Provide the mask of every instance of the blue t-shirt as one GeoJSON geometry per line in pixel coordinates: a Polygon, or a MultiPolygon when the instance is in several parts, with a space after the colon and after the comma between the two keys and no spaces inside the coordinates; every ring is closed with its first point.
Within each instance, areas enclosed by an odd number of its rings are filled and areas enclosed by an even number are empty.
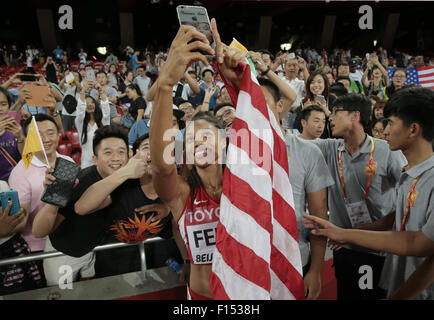
{"type": "Polygon", "coordinates": [[[138,61],[138,59],[137,55],[134,54],[131,59],[132,59],[133,72],[134,71],[137,69],[138,65],[136,62],[137,59],[138,61]]]}
{"type": "Polygon", "coordinates": [[[55,53],[56,60],[57,59],[61,59],[63,55],[64,51],[61,49],[55,49],[54,48],[53,53],[55,53]]]}

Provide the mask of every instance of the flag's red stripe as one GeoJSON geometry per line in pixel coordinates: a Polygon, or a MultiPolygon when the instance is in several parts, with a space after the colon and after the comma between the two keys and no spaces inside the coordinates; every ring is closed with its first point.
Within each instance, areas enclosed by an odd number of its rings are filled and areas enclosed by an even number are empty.
{"type": "Polygon", "coordinates": [[[283,168],[287,175],[289,174],[288,163],[286,148],[286,144],[280,137],[273,129],[274,147],[274,160],[283,168]]]}
{"type": "Polygon", "coordinates": [[[246,182],[230,172],[228,168],[225,169],[225,178],[228,183],[223,184],[223,194],[227,196],[231,203],[240,210],[246,213],[254,219],[258,225],[270,233],[272,232],[272,225],[269,216],[271,209],[270,203],[258,195],[247,182],[246,182]]]}
{"type": "Polygon", "coordinates": [[[240,119],[236,119],[233,124],[233,128],[237,134],[232,134],[230,143],[236,146],[240,149],[246,152],[250,159],[259,167],[263,169],[270,174],[272,178],[272,154],[270,146],[250,131],[247,123],[240,119]]]}
{"type": "Polygon", "coordinates": [[[296,218],[294,210],[274,189],[272,196],[273,200],[273,204],[274,212],[273,210],[274,217],[281,225],[292,237],[294,239],[298,242],[298,235],[296,218]]]}
{"type": "Polygon", "coordinates": [[[269,273],[264,271],[268,270],[269,266],[267,262],[257,255],[255,254],[253,250],[236,241],[227,231],[223,224],[219,224],[217,229],[216,244],[216,248],[222,255],[223,259],[227,265],[233,269],[237,274],[268,291],[270,290],[271,282],[269,273]]]}
{"type": "Polygon", "coordinates": [[[219,278],[218,275],[213,272],[211,272],[209,281],[210,283],[210,289],[214,300],[230,300],[230,299],[226,292],[224,287],[219,278]]]}
{"type": "Polygon", "coordinates": [[[271,260],[270,262],[271,268],[277,276],[284,284],[296,299],[297,300],[304,300],[304,285],[302,276],[300,274],[286,258],[286,257],[279,252],[273,245],[271,251],[271,260]]]}

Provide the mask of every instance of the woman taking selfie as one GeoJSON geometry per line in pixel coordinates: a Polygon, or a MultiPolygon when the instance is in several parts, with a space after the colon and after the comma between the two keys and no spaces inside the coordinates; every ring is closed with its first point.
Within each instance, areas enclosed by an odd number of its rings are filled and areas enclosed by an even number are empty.
{"type": "MultiPolygon", "coordinates": [[[[209,54],[214,54],[205,36],[190,26],[182,26],[172,43],[165,66],[160,75],[157,86],[157,92],[152,115],[150,133],[151,156],[153,165],[153,184],[158,195],[169,207],[175,219],[188,249],[191,265],[189,287],[190,295],[193,300],[207,300],[212,299],[209,281],[212,264],[212,257],[215,247],[215,242],[197,239],[198,232],[206,232],[209,237],[215,237],[215,232],[219,219],[220,202],[223,174],[222,156],[226,141],[224,131],[214,117],[205,113],[201,113],[195,116],[186,128],[185,139],[186,164],[192,165],[186,179],[179,176],[173,157],[173,139],[167,139],[167,133],[172,127],[171,115],[173,102],[172,95],[173,86],[180,80],[189,66],[195,61],[201,61],[208,66],[208,62],[205,56],[195,51],[199,49],[209,54]],[[206,209],[209,214],[201,215],[206,209]],[[188,44],[193,39],[197,40],[188,44]]],[[[221,71],[230,60],[234,69],[243,58],[241,54],[234,53],[232,58],[225,52],[225,60],[218,63],[221,71]]],[[[215,30],[214,35],[216,43],[220,44],[218,35],[215,30]]],[[[214,24],[213,29],[217,30],[214,24]]]]}
{"type": "Polygon", "coordinates": [[[80,144],[82,149],[81,158],[81,168],[83,169],[88,167],[94,165],[93,158],[93,139],[95,131],[102,126],[110,124],[110,106],[104,90],[97,84],[96,89],[98,89],[101,100],[101,106],[92,96],[86,96],[85,94],[89,86],[89,82],[85,80],[84,85],[81,91],[80,97],[78,101],[76,113],[75,123],[80,139],[80,144]]]}

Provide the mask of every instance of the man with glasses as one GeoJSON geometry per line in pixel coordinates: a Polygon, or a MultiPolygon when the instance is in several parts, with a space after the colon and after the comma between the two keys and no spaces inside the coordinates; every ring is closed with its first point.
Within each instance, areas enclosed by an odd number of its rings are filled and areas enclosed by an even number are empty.
{"type": "MultiPolygon", "coordinates": [[[[363,229],[376,230],[384,225],[388,225],[388,220],[393,219],[395,210],[396,196],[394,187],[401,174],[401,169],[406,162],[400,151],[391,151],[385,141],[373,138],[365,133],[370,118],[371,106],[368,98],[360,94],[348,94],[337,99],[333,105],[332,112],[329,118],[332,135],[342,139],[317,139],[313,141],[322,151],[330,171],[335,181],[334,185],[328,188],[328,205],[330,213],[330,221],[337,226],[348,229],[357,229],[363,225],[363,229]]],[[[384,255],[379,252],[353,245],[346,245],[341,249],[334,252],[335,275],[338,283],[338,299],[355,300],[363,300],[380,299],[385,297],[385,292],[377,286],[384,262],[384,255]],[[372,277],[372,287],[366,288],[359,285],[364,273],[360,271],[362,266],[367,266],[372,277]]]]}
{"type": "Polygon", "coordinates": [[[221,103],[216,105],[213,111],[215,116],[219,122],[226,131],[227,135],[229,136],[233,120],[234,120],[235,116],[235,110],[234,106],[230,103],[221,103]]]}

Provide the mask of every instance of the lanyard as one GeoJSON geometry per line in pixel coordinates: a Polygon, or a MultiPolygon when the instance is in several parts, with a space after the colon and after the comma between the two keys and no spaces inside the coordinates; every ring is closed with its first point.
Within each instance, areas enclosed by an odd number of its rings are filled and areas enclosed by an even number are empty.
{"type": "Polygon", "coordinates": [[[415,179],[411,188],[410,189],[406,199],[406,206],[403,219],[401,224],[400,231],[403,231],[404,226],[408,215],[409,207],[412,206],[413,208],[414,204],[414,203],[418,194],[418,191],[415,190],[415,187],[420,177],[420,176],[415,179]]]}
{"type": "MultiPolygon", "coordinates": [[[[365,173],[367,175],[367,179],[365,197],[367,198],[369,195],[371,180],[372,176],[375,175],[376,168],[376,164],[377,163],[373,162],[374,150],[375,146],[374,145],[374,141],[372,137],[369,137],[371,141],[371,149],[370,153],[369,160],[366,164],[365,173]]],[[[342,157],[342,151],[339,151],[339,173],[343,192],[345,201],[347,199],[347,195],[345,185],[343,172],[342,157]]]]}

